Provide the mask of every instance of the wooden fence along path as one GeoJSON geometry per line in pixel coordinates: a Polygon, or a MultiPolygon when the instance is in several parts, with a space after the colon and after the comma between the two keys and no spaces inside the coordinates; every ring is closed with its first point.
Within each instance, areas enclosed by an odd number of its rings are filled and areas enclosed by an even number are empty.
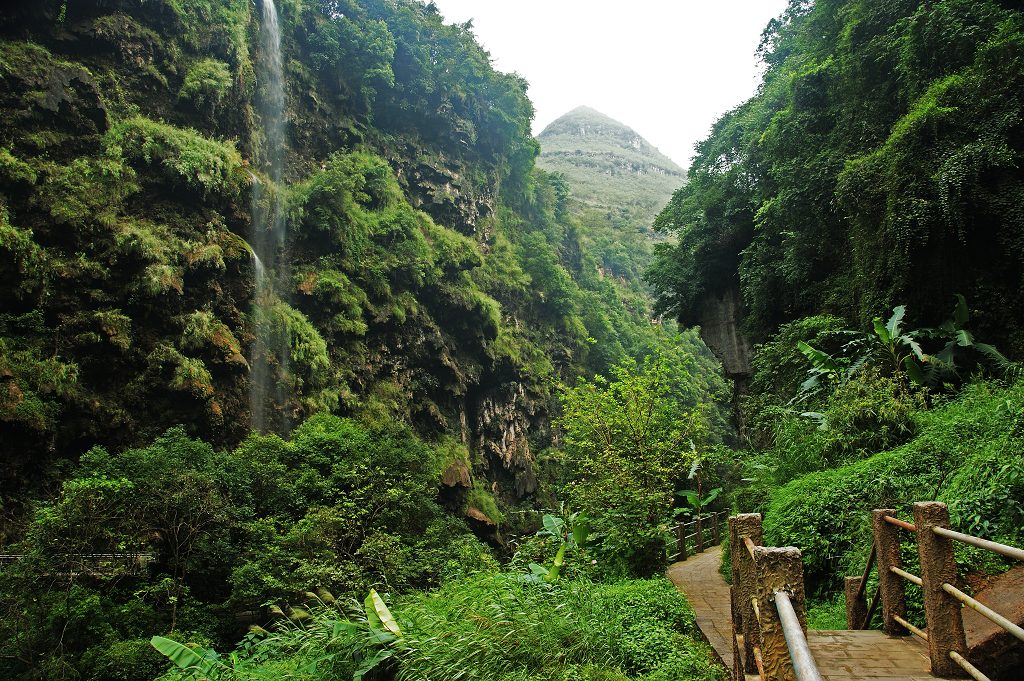
{"type": "MultiPolygon", "coordinates": [[[[682,559],[669,567],[668,576],[688,596],[696,613],[698,626],[737,681],[930,681],[936,678],[970,678],[987,681],[984,660],[971,660],[963,619],[963,605],[996,624],[1011,636],[1024,642],[1024,629],[963,592],[954,559],[953,542],[958,541],[1024,562],[1023,550],[952,531],[944,503],[924,502],[913,504],[914,524],[897,519],[895,511],[888,509],[872,511],[873,543],[868,563],[861,576],[846,578],[847,630],[807,631],[801,555],[797,548],[763,547],[760,514],[741,514],[728,518],[732,587],[718,573],[720,548],[688,558],[685,530],[676,536],[683,541],[676,554],[682,559]],[[907,618],[905,588],[908,583],[923,590],[926,628],[917,628],[907,618]],[[908,573],[900,561],[900,533],[909,532],[915,537],[922,575],[908,573]],[[866,585],[873,568],[877,568],[878,585],[868,605],[866,585]],[[876,614],[881,615],[882,631],[869,629],[876,614]]],[[[1024,600],[1024,593],[1014,593],[1017,604],[1024,600]]]]}

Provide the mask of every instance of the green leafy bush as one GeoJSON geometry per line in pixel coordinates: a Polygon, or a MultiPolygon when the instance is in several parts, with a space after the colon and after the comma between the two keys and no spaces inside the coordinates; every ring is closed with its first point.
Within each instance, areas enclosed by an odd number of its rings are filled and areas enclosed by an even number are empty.
{"type": "Polygon", "coordinates": [[[206,58],[197,61],[190,66],[187,73],[183,84],[179,92],[179,97],[190,99],[199,108],[208,107],[213,111],[221,104],[231,87],[232,81],[232,76],[229,65],[214,58],[206,58]]]}
{"type": "Polygon", "coordinates": [[[104,144],[110,157],[124,159],[139,166],[157,165],[162,169],[166,179],[202,191],[204,196],[213,195],[231,196],[238,194],[245,180],[242,170],[242,158],[232,143],[217,141],[204,136],[194,130],[180,128],[139,116],[116,122],[105,135],[104,144]]]}
{"type": "Polygon", "coordinates": [[[766,545],[795,545],[803,551],[806,577],[810,586],[825,585],[837,589],[844,575],[861,571],[871,541],[869,511],[874,508],[907,509],[911,502],[936,499],[950,504],[955,526],[964,530],[985,528],[990,536],[1020,541],[1019,504],[989,506],[985,496],[990,492],[1012,496],[1021,488],[1014,472],[1019,466],[1019,405],[1024,405],[1024,381],[1007,387],[989,381],[969,385],[960,396],[914,416],[916,434],[908,443],[844,466],[805,475],[771,492],[764,519],[766,545]]]}

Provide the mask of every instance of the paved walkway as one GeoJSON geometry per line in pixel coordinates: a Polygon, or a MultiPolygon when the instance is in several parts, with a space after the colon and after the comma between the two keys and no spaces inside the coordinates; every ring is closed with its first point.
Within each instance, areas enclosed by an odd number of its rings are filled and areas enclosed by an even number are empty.
{"type": "Polygon", "coordinates": [[[696,623],[727,669],[733,669],[733,656],[730,589],[718,571],[721,559],[721,547],[716,546],[702,553],[691,557],[686,561],[674,563],[667,571],[668,578],[686,595],[696,614],[696,623]]]}
{"type": "MultiPolygon", "coordinates": [[[[936,681],[930,673],[926,648],[914,637],[889,637],[879,631],[813,631],[808,631],[808,642],[820,672],[826,681],[936,681]]],[[[731,670],[733,661],[732,632],[729,588],[718,572],[721,553],[719,546],[668,567],[667,576],[688,598],[695,611],[697,624],[726,667],[731,670]]],[[[755,681],[759,678],[756,674],[746,679],[755,681]]]]}

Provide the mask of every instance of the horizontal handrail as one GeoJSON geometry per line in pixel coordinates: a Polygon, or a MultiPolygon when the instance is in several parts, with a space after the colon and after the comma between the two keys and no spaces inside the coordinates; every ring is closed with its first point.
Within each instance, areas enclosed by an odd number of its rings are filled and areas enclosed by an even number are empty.
{"type": "Polygon", "coordinates": [[[955,651],[950,651],[949,656],[970,676],[977,681],[991,681],[991,679],[979,670],[961,655],[955,651]]]}
{"type": "Polygon", "coordinates": [[[923,582],[922,578],[895,566],[891,566],[890,571],[900,576],[914,584],[920,587],[923,587],[923,582]]]}
{"type": "Polygon", "coordinates": [[[1024,641],[1024,629],[1009,620],[963,592],[952,585],[944,582],[941,586],[943,590],[964,604],[978,612],[1007,631],[1019,640],[1024,641]]]}
{"type": "Polygon", "coordinates": [[[779,591],[774,594],[776,607],[793,664],[795,674],[798,681],[824,681],[811,654],[807,640],[788,594],[784,591],[779,591]]]}
{"type": "Polygon", "coordinates": [[[925,641],[928,641],[928,634],[898,615],[893,614],[893,619],[903,626],[912,633],[925,641]]]}
{"type": "Polygon", "coordinates": [[[961,533],[950,529],[937,526],[933,526],[932,529],[936,534],[968,544],[979,548],[986,549],[1010,558],[1017,560],[1024,561],[1024,550],[1011,546],[961,533]]]}
{"type": "Polygon", "coordinates": [[[917,532],[917,527],[913,524],[887,515],[882,518],[888,523],[904,529],[911,532],[917,532]]]}

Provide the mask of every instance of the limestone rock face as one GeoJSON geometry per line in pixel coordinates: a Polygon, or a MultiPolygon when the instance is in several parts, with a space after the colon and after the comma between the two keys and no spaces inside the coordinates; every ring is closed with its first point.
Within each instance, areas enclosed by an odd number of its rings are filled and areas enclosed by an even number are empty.
{"type": "Polygon", "coordinates": [[[702,302],[698,316],[702,339],[720,360],[726,373],[733,378],[746,378],[751,374],[751,359],[752,349],[750,341],[741,331],[742,311],[742,304],[738,287],[732,286],[716,294],[712,294],[702,302]]]}
{"type": "Polygon", "coordinates": [[[501,478],[510,480],[516,496],[521,497],[537,491],[537,480],[534,468],[534,458],[528,438],[533,418],[539,412],[521,383],[508,383],[490,392],[480,400],[477,410],[477,449],[483,454],[492,479],[501,478]]]}

